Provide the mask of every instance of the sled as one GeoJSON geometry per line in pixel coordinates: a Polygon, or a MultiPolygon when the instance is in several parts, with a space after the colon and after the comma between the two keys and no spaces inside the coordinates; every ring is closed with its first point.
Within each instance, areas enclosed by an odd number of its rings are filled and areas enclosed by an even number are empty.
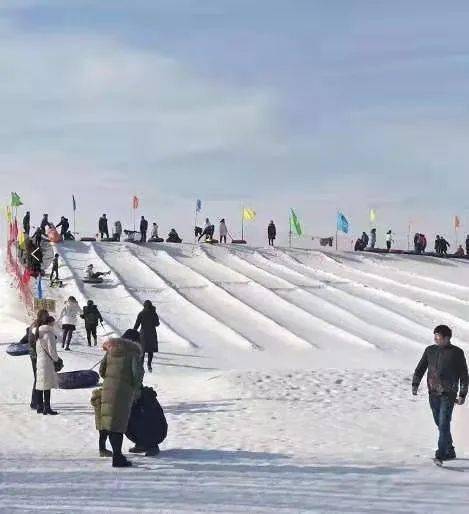
{"type": "Polygon", "coordinates": [[[164,242],[164,239],[162,238],[152,238],[147,241],[150,243],[160,243],[164,242]]]}
{"type": "Polygon", "coordinates": [[[96,238],[94,237],[83,237],[79,239],[81,240],[79,241],[84,242],[96,242],[96,238]]]}
{"type": "Polygon", "coordinates": [[[103,238],[102,237],[101,242],[119,242],[117,238],[113,237],[108,237],[110,238],[103,238]]]}
{"type": "Polygon", "coordinates": [[[219,244],[219,241],[216,239],[212,239],[214,238],[207,240],[203,241],[203,243],[210,244],[219,244]]]}
{"type": "Polygon", "coordinates": [[[30,348],[29,343],[12,343],[7,347],[6,352],[11,356],[20,356],[27,355],[29,354],[29,350],[30,348]]]}
{"type": "Polygon", "coordinates": [[[246,244],[248,243],[244,240],[237,240],[233,239],[231,243],[232,244],[246,244]]]}
{"type": "Polygon", "coordinates": [[[61,280],[52,280],[54,281],[50,282],[49,287],[54,288],[61,288],[65,287],[63,281],[61,280]]]}
{"type": "Polygon", "coordinates": [[[169,243],[173,243],[178,244],[182,243],[182,239],[176,240],[178,241],[167,239],[166,242],[169,243]]]}
{"type": "Polygon", "coordinates": [[[94,278],[90,278],[87,277],[83,278],[83,283],[88,284],[101,284],[105,281],[104,280],[102,277],[94,278]]]}
{"type": "Polygon", "coordinates": [[[58,373],[58,380],[60,389],[78,389],[95,387],[99,382],[99,377],[98,373],[92,370],[80,370],[68,372],[58,373]]]}

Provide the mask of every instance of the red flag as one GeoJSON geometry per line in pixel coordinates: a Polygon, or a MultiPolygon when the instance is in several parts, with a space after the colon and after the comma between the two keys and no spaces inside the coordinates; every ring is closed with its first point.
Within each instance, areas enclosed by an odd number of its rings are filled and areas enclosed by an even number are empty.
{"type": "Polygon", "coordinates": [[[459,228],[460,226],[460,220],[458,216],[455,216],[454,219],[454,225],[455,229],[459,228]]]}
{"type": "Polygon", "coordinates": [[[139,205],[139,198],[136,196],[134,196],[133,199],[133,209],[138,209],[139,205]]]}

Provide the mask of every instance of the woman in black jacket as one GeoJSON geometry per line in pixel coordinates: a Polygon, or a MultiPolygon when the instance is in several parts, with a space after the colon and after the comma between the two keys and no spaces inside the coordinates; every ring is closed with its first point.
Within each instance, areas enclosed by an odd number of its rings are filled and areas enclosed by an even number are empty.
{"type": "Polygon", "coordinates": [[[146,352],[148,355],[148,362],[147,366],[149,372],[152,372],[152,361],[154,352],[158,352],[158,340],[156,328],[160,325],[159,318],[153,305],[148,299],[144,303],[144,308],[138,315],[134,328],[136,330],[140,330],[141,337],[140,342],[142,346],[143,360],[144,360],[146,352]]]}

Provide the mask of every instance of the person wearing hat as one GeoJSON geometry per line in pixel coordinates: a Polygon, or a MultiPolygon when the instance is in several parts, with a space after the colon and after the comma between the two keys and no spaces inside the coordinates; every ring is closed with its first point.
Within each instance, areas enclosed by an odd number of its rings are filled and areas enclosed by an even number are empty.
{"type": "Polygon", "coordinates": [[[105,450],[106,437],[109,437],[113,452],[112,467],[128,467],[132,465],[122,453],[123,436],[126,431],[133,403],[138,397],[141,387],[144,374],[141,356],[140,335],[137,330],[129,329],[119,338],[110,339],[104,343],[103,348],[106,353],[101,363],[99,372],[103,380],[99,402],[96,393],[92,398],[96,416],[96,425],[100,432],[100,454],[107,456],[105,450]]]}
{"type": "Polygon", "coordinates": [[[98,308],[92,300],[88,300],[87,305],[83,307],[83,313],[81,317],[85,322],[85,327],[87,338],[88,344],[91,348],[91,336],[93,336],[94,342],[94,346],[97,346],[97,330],[98,324],[103,322],[103,319],[100,313],[98,308]]]}

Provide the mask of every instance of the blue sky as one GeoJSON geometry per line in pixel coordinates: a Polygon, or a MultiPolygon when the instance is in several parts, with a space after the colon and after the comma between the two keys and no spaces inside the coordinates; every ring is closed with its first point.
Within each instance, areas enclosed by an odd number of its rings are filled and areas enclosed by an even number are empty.
{"type": "Polygon", "coordinates": [[[149,1],[3,1],[0,8],[0,44],[2,125],[0,129],[0,172],[6,196],[11,188],[20,191],[34,212],[48,210],[54,218],[69,211],[72,191],[79,199],[79,220],[83,231],[94,231],[95,217],[105,210],[112,219],[130,220],[129,198],[136,192],[142,199],[142,213],[157,220],[164,230],[176,226],[186,237],[190,236],[194,201],[200,196],[211,220],[226,216],[235,233],[242,204],[256,208],[259,220],[249,229],[253,241],[261,241],[267,222],[273,217],[286,237],[289,206],[297,208],[309,236],[334,233],[335,211],[340,208],[349,216],[354,234],[368,227],[368,208],[376,207],[380,232],[390,228],[405,239],[409,218],[420,231],[451,233],[451,216],[459,214],[469,232],[469,203],[466,199],[469,114],[467,96],[469,76],[468,2],[453,2],[309,1],[149,1]]]}

